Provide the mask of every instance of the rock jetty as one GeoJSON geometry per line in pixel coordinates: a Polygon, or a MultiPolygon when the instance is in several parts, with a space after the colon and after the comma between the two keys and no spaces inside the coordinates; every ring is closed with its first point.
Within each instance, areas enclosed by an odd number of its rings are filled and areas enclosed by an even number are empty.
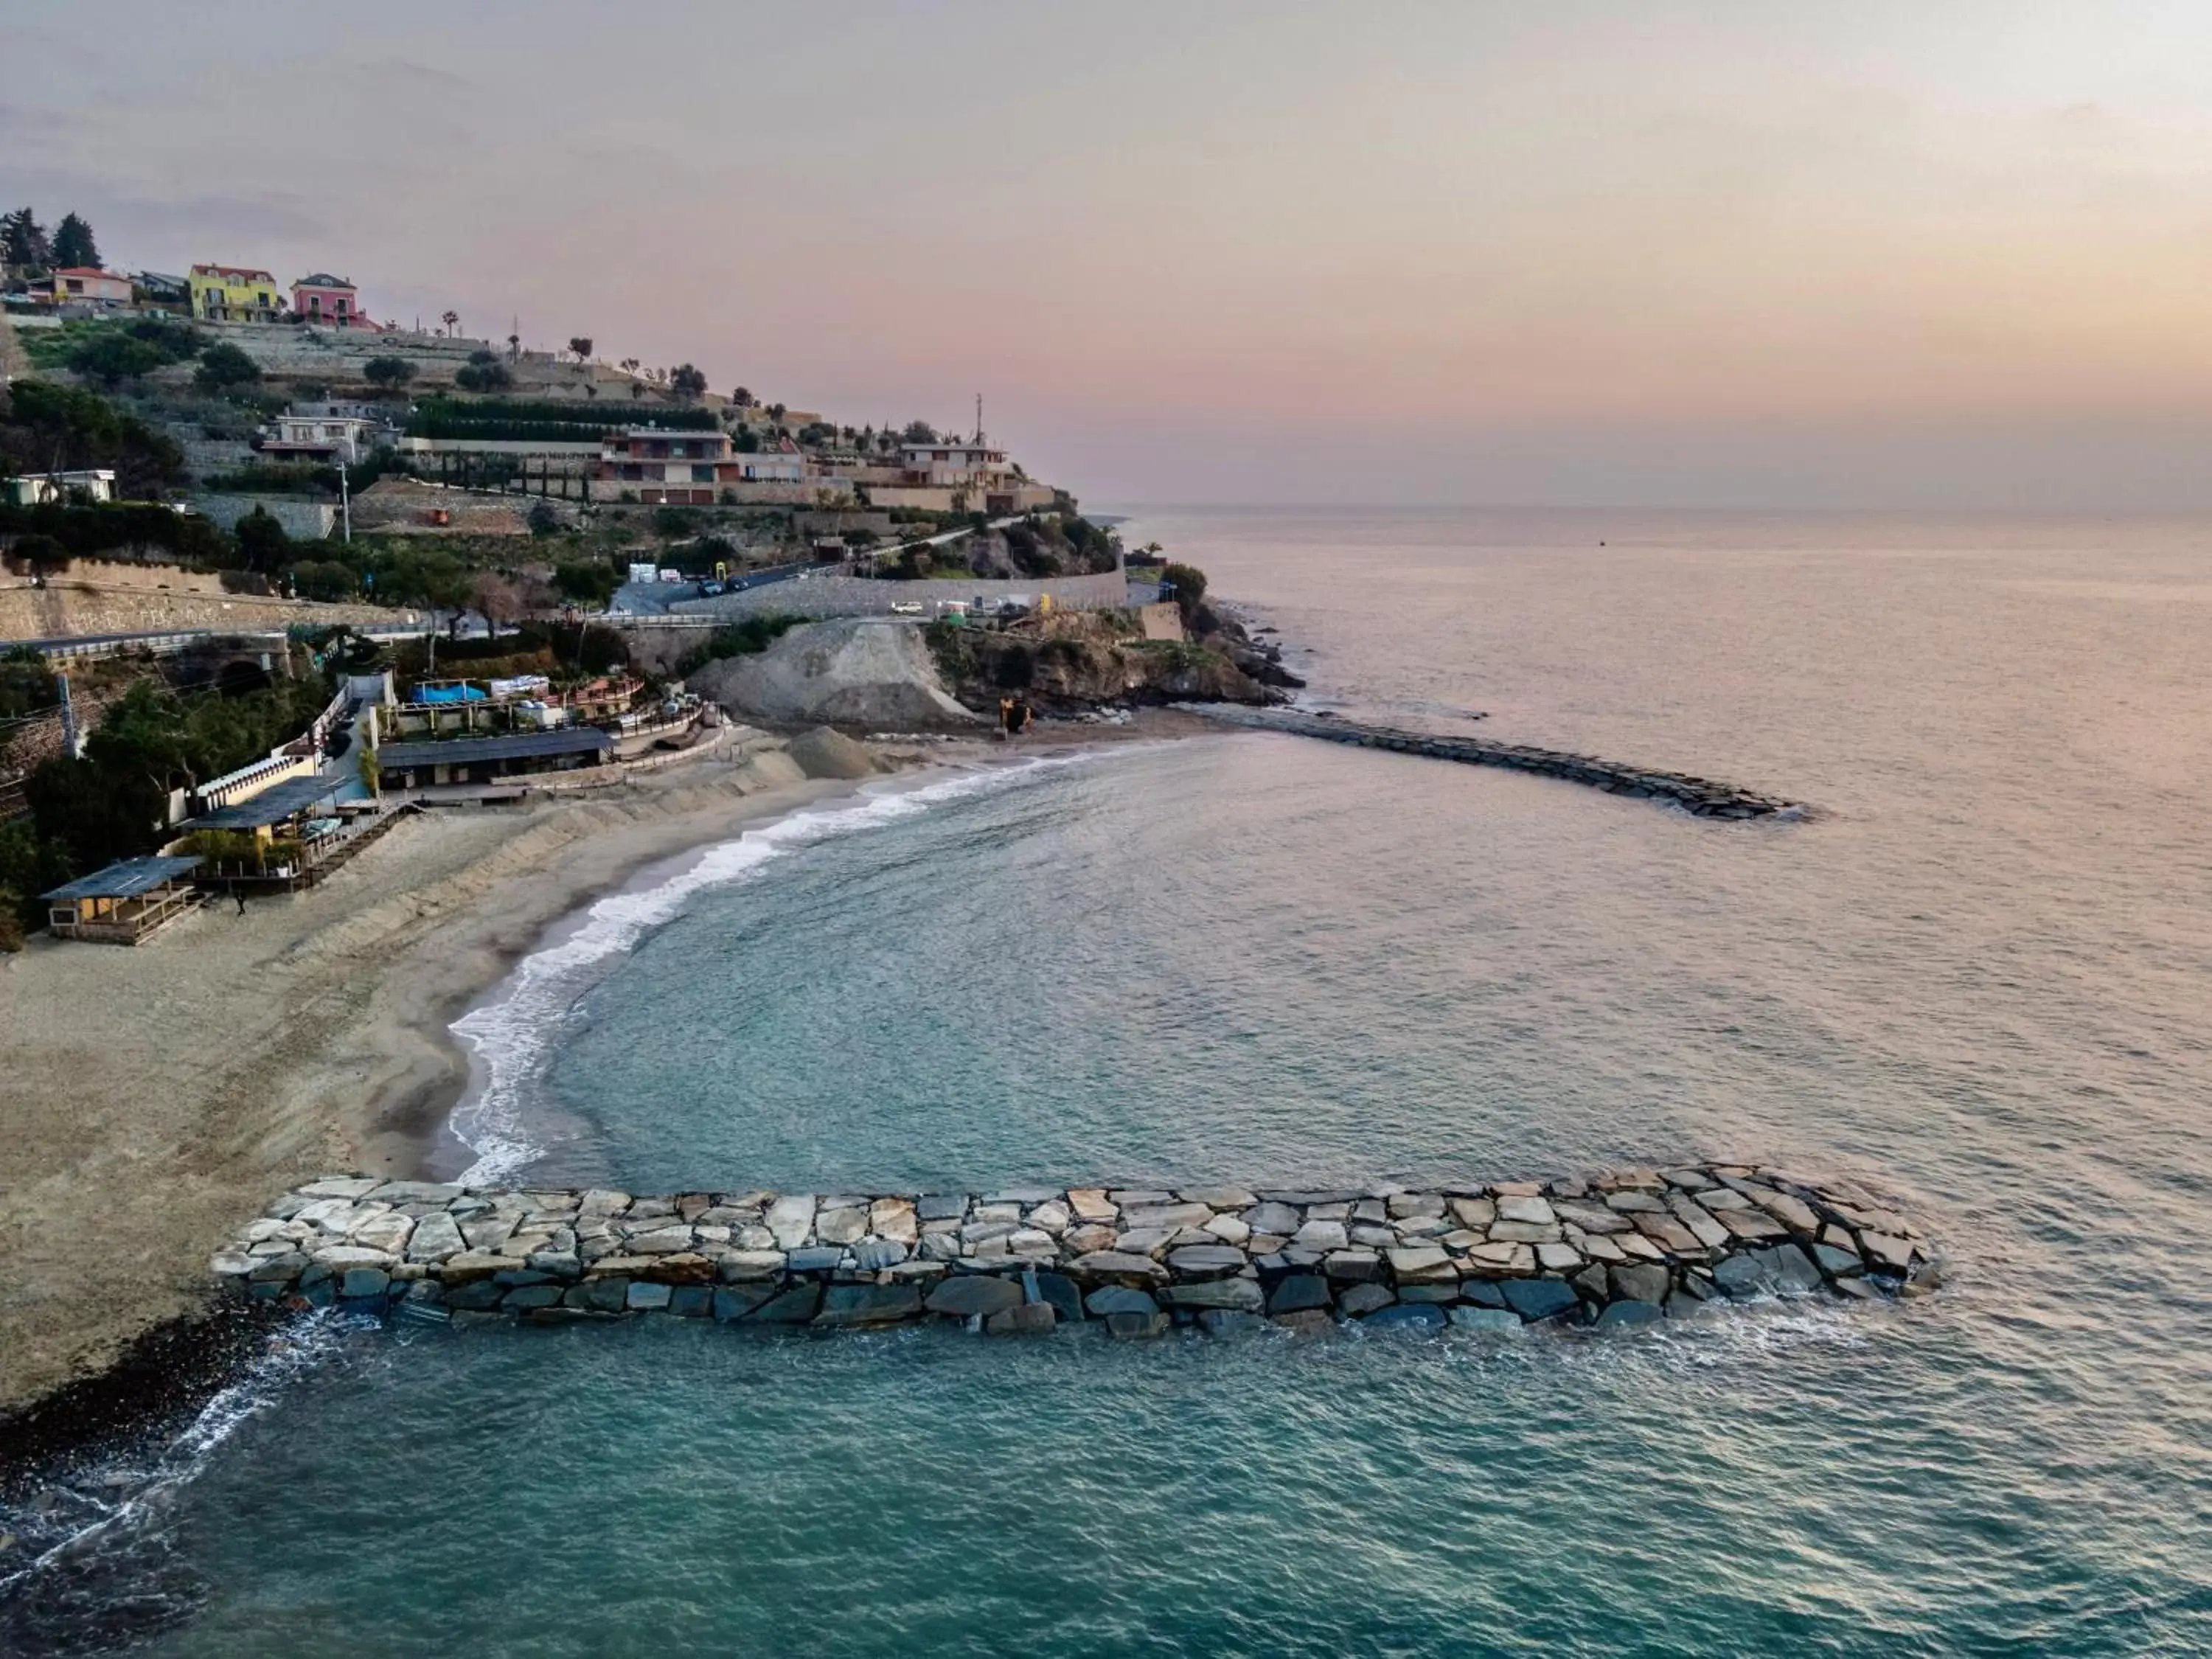
{"type": "Polygon", "coordinates": [[[1217,1334],[1261,1325],[1511,1328],[1543,1322],[1617,1328],[1683,1316],[1715,1300],[1821,1293],[1862,1299],[1932,1289],[1937,1258],[1915,1224],[1875,1195],[1743,1165],[1706,1164],[1549,1181],[1361,1189],[1012,1188],[988,1194],[830,1194],[704,1191],[647,1198],[612,1190],[501,1191],[357,1176],[326,1178],[289,1193],[211,1260],[211,1270],[234,1296],[303,1306],[337,1305],[433,1322],[520,1317],[534,1324],[656,1313],[754,1325],[853,1329],[944,1319],[999,1334],[1092,1325],[1117,1338],[1146,1338],[1188,1324],[1217,1334]]]}
{"type": "Polygon", "coordinates": [[[1279,710],[1256,710],[1194,706],[1191,710],[1222,721],[1354,745],[1486,766],[1504,768],[1579,783],[1632,798],[1666,800],[1696,816],[1731,819],[1804,815],[1802,805],[1695,776],[1638,767],[1571,753],[1462,736],[1447,736],[1279,710]]]}

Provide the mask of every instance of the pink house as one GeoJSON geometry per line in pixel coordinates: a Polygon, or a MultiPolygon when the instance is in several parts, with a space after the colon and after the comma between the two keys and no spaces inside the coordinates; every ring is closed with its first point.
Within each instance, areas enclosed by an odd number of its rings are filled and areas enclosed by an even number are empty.
{"type": "Polygon", "coordinates": [[[320,323],[340,327],[374,327],[374,323],[361,312],[356,287],[344,279],[325,273],[318,273],[296,281],[292,286],[292,311],[308,323],[320,323]]]}
{"type": "Polygon", "coordinates": [[[52,296],[55,303],[83,302],[110,306],[127,306],[132,301],[132,286],[129,277],[94,267],[64,268],[54,271],[51,279],[52,296]]]}

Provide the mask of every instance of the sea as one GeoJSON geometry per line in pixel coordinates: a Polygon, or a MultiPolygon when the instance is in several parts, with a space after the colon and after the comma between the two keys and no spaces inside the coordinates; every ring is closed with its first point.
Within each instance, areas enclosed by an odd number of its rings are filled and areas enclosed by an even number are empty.
{"type": "Polygon", "coordinates": [[[1910,1206],[1942,1249],[1944,1287],[1896,1304],[1763,1302],[1626,1334],[1471,1333],[992,1340],[951,1329],[776,1338],[668,1318],[577,1329],[388,1329],[326,1314],[173,1442],[118,1456],[15,1524],[74,1529],[0,1601],[0,1648],[19,1654],[622,1656],[2111,1656],[2212,1652],[2212,521],[2118,518],[1127,507],[1121,534],[1191,562],[1308,684],[1308,707],[1695,772],[1808,804],[1803,822],[1717,823],[1565,783],[1255,732],[1091,745],[1060,732],[985,764],[890,778],[653,870],[568,921],[459,1023],[477,1078],[454,1123],[477,1179],[679,1188],[983,1188],[1012,1182],[1295,1184],[1542,1176],[1707,1157],[1867,1182],[1910,1206]]]}

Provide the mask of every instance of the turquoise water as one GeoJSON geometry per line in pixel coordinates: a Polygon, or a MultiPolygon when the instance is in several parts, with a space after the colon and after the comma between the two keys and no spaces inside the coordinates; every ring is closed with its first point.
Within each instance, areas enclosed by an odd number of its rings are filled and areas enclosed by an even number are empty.
{"type": "Polygon", "coordinates": [[[1720,825],[1550,782],[1255,734],[1126,747],[854,800],[648,880],[582,922],[467,1023],[487,1083],[462,1126],[496,1165],[633,1188],[981,1184],[1030,1177],[1273,1181],[1542,1172],[1702,1153],[1875,1178],[1914,1205],[1949,1255],[1949,1287],[1901,1306],[1765,1305],[1630,1340],[1413,1338],[994,1343],[946,1332],[759,1340],[670,1321],[619,1329],[328,1334],[331,1358],[282,1384],[137,1524],[112,1529],[76,1613],[6,1628],[87,1635],[136,1595],[145,1652],[258,1656],[365,1645],[377,1653],[2130,1654],[2212,1650],[2212,1164],[2200,1132],[2212,1081],[2204,662],[2212,659],[2212,526],[1214,513],[1137,521],[1283,626],[1325,703],[1440,725],[1486,708],[1494,733],[1686,768],[1814,802],[1811,823],[1720,825]]]}

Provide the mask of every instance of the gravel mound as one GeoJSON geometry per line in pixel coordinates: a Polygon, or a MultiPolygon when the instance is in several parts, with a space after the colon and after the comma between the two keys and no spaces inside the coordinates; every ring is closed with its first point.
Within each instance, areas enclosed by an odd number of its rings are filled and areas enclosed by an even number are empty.
{"type": "Polygon", "coordinates": [[[861,744],[826,726],[816,726],[791,741],[788,752],[810,779],[856,780],[873,775],[879,769],[869,750],[861,744]]]}
{"type": "Polygon", "coordinates": [[[947,692],[919,629],[901,623],[873,618],[842,618],[799,627],[785,635],[763,653],[711,664],[689,676],[686,684],[738,716],[783,725],[822,725],[903,731],[973,727],[983,723],[982,717],[958,703],[947,692]]]}

